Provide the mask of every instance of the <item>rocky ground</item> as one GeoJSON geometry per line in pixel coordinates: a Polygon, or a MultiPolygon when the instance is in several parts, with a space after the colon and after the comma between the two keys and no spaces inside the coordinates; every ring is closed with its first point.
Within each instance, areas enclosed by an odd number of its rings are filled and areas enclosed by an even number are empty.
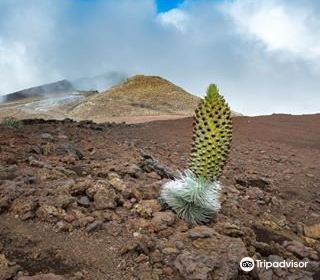
{"type": "Polygon", "coordinates": [[[275,115],[264,117],[234,117],[234,139],[231,155],[221,180],[223,184],[222,210],[210,225],[192,226],[177,218],[174,212],[160,205],[157,199],[161,185],[186,167],[191,141],[192,122],[190,118],[131,125],[119,124],[96,124],[88,122],[25,120],[23,126],[16,129],[0,125],[0,279],[40,280],[85,279],[138,279],[142,280],[171,279],[192,279],[196,280],[217,279],[320,279],[320,115],[302,116],[275,115]],[[248,274],[239,270],[239,261],[245,256],[272,261],[285,259],[309,261],[306,269],[255,269],[248,274]]]}

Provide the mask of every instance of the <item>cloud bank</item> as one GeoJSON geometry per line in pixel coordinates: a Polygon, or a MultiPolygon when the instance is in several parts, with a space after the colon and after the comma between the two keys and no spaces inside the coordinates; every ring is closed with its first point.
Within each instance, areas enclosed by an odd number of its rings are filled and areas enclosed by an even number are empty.
{"type": "Polygon", "coordinates": [[[163,13],[157,13],[156,1],[148,0],[91,0],[0,0],[0,95],[17,90],[61,79],[76,79],[80,77],[88,77],[116,71],[132,74],[140,73],[158,75],[168,79],[201,97],[209,83],[216,82],[234,110],[252,115],[278,112],[289,113],[309,113],[320,112],[320,81],[318,77],[320,73],[320,22],[317,17],[320,7],[317,1],[251,0],[218,1],[202,0],[186,0],[176,8],[163,13]]]}

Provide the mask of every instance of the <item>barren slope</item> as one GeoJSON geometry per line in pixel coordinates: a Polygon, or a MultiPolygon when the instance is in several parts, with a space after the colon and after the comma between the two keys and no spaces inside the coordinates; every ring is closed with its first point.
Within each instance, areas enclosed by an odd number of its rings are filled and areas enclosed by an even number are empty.
{"type": "Polygon", "coordinates": [[[149,76],[137,75],[103,93],[93,96],[73,109],[70,113],[70,116],[75,119],[86,119],[98,122],[103,122],[108,120],[112,117],[118,117],[166,115],[170,114],[187,116],[192,114],[200,99],[188,93],[181,88],[162,78],[153,76],[149,76]]]}
{"type": "MultiPolygon", "coordinates": [[[[131,78],[107,91],[100,93],[96,91],[81,91],[76,94],[68,92],[64,94],[58,91],[62,88],[50,86],[60,83],[55,83],[21,91],[22,94],[12,94],[9,101],[0,103],[0,120],[6,117],[13,117],[19,119],[37,118],[50,119],[60,119],[69,118],[77,120],[92,120],[99,123],[111,121],[116,122],[138,123],[156,120],[176,119],[192,115],[200,99],[201,98],[192,95],[181,88],[166,80],[160,77],[139,75],[131,78]],[[44,89],[53,90],[57,88],[57,93],[43,94],[44,89]]],[[[232,112],[233,116],[239,116],[238,113],[232,112]]]]}

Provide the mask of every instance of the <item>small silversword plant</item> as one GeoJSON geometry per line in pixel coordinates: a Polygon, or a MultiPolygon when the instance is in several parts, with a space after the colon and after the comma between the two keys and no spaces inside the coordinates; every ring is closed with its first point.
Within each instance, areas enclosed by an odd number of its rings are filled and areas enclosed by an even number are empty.
{"type": "Polygon", "coordinates": [[[22,121],[17,119],[13,117],[7,117],[3,119],[2,118],[1,124],[6,126],[10,128],[14,128],[18,129],[22,127],[23,125],[22,121]]]}
{"type": "Polygon", "coordinates": [[[229,107],[224,98],[220,94],[216,85],[211,84],[208,89],[205,97],[200,103],[195,111],[192,148],[189,164],[189,168],[185,171],[176,179],[168,182],[163,187],[161,194],[161,199],[165,202],[182,218],[188,222],[194,224],[199,224],[207,222],[220,210],[220,194],[221,186],[219,179],[231,147],[232,133],[232,127],[231,112],[229,107]]]}

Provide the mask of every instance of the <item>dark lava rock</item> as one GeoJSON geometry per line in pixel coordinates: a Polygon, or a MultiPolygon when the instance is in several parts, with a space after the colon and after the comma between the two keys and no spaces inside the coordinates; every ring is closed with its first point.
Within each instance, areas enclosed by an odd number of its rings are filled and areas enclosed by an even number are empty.
{"type": "Polygon", "coordinates": [[[54,138],[51,134],[47,133],[43,133],[40,135],[41,139],[52,142],[53,140],[54,142],[54,138]]]}
{"type": "Polygon", "coordinates": [[[82,196],[80,197],[79,197],[77,201],[78,205],[88,208],[87,207],[91,206],[90,205],[90,201],[88,197],[86,196],[82,196]]]}
{"type": "Polygon", "coordinates": [[[103,225],[103,221],[97,220],[91,223],[86,227],[86,231],[88,232],[92,232],[97,231],[101,229],[103,225]]]}
{"type": "Polygon", "coordinates": [[[55,274],[49,273],[51,274],[44,274],[32,276],[24,276],[19,278],[19,280],[65,280],[67,279],[62,276],[60,276],[55,274]]]}
{"type": "Polygon", "coordinates": [[[17,177],[17,171],[18,169],[16,165],[6,166],[0,165],[0,180],[11,180],[17,177]]]}
{"type": "Polygon", "coordinates": [[[65,144],[63,144],[63,145],[56,148],[55,151],[57,155],[64,155],[68,154],[73,156],[75,159],[79,160],[83,159],[84,155],[82,151],[78,148],[69,143],[65,144]]]}

